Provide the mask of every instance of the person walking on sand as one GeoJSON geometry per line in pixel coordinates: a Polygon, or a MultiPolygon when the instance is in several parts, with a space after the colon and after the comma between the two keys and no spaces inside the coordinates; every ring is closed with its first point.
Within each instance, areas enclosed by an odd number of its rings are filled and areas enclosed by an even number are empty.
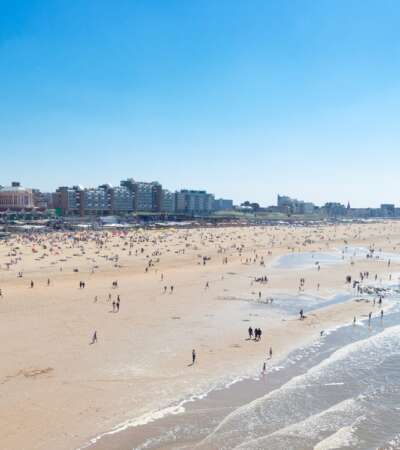
{"type": "Polygon", "coordinates": [[[196,352],[194,348],[192,351],[192,365],[196,364],[195,363],[196,357],[196,352]]]}
{"type": "Polygon", "coordinates": [[[92,339],[91,344],[97,343],[97,332],[95,329],[92,339]]]}
{"type": "Polygon", "coordinates": [[[253,330],[251,326],[248,328],[248,333],[250,341],[251,340],[253,336],[253,330]]]}
{"type": "Polygon", "coordinates": [[[270,347],[269,350],[269,358],[272,359],[272,353],[273,355],[272,347],[270,347]]]}

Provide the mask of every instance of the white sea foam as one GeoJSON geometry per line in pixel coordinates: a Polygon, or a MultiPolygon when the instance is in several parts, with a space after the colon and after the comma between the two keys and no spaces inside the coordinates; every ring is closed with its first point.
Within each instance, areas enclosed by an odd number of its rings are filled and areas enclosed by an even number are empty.
{"type": "Polygon", "coordinates": [[[97,442],[104,437],[107,436],[113,435],[131,428],[145,425],[161,419],[167,416],[175,415],[184,413],[186,404],[205,398],[213,391],[228,388],[237,383],[255,377],[245,376],[239,376],[212,386],[200,393],[191,395],[174,405],[152,411],[135,418],[130,419],[117,425],[110,430],[102,433],[91,439],[84,445],[75,450],[84,450],[97,442]]]}
{"type": "Polygon", "coordinates": [[[204,439],[200,446],[209,444],[216,440],[221,439],[225,435],[245,439],[255,435],[255,430],[259,428],[261,432],[265,423],[270,425],[275,421],[283,420],[283,417],[275,418],[279,413],[290,414],[290,419],[295,423],[304,419],[305,412],[301,409],[294,409],[290,402],[295,396],[301,396],[307,388],[323,384],[340,385],[340,381],[334,379],[334,377],[341,374],[343,370],[349,370],[353,373],[359,367],[363,367],[364,361],[369,363],[369,370],[374,366],[379,366],[384,358],[389,354],[399,353],[398,340],[400,333],[400,324],[386,329],[378,334],[362,340],[351,343],[336,351],[323,361],[309,369],[306,373],[294,377],[282,386],[255,400],[238,408],[223,419],[210,435],[204,439]],[[354,368],[351,364],[357,364],[354,368]]]}
{"type": "Polygon", "coordinates": [[[316,445],[315,444],[314,450],[330,450],[353,446],[357,444],[358,438],[354,435],[354,431],[353,426],[344,426],[334,433],[325,439],[321,441],[316,445]]]}
{"type": "Polygon", "coordinates": [[[187,402],[181,402],[180,404],[162,409],[153,411],[133,419],[131,419],[120,424],[110,430],[99,435],[93,438],[85,445],[76,450],[82,450],[87,448],[97,442],[101,439],[106,436],[112,435],[133,427],[142,426],[160,419],[168,415],[173,415],[180,414],[186,411],[182,404],[187,402]]]}
{"type": "Polygon", "coordinates": [[[317,414],[315,414],[299,422],[282,428],[268,435],[255,439],[244,442],[233,448],[236,450],[246,450],[266,448],[276,448],[278,441],[285,445],[285,440],[292,438],[299,443],[303,440],[308,442],[312,439],[317,439],[321,429],[326,432],[335,428],[347,420],[353,420],[362,414],[364,410],[362,406],[356,400],[351,398],[338,403],[327,409],[317,414]]]}
{"type": "Polygon", "coordinates": [[[397,435],[388,441],[385,445],[381,447],[382,449],[383,450],[398,450],[400,447],[400,434],[397,434],[397,435]]]}

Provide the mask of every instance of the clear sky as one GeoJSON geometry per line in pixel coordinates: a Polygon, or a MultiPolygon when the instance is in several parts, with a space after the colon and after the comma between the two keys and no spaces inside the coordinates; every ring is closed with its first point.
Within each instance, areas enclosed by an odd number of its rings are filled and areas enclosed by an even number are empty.
{"type": "Polygon", "coordinates": [[[400,202],[400,1],[396,0],[91,0],[0,0],[0,185],[17,180],[28,186],[50,191],[61,185],[80,184],[94,186],[106,182],[117,184],[125,176],[147,181],[158,180],[167,188],[204,188],[216,194],[237,201],[257,201],[264,205],[274,203],[278,192],[321,204],[327,201],[351,202],[352,206],[375,206],[382,202],[400,202]]]}

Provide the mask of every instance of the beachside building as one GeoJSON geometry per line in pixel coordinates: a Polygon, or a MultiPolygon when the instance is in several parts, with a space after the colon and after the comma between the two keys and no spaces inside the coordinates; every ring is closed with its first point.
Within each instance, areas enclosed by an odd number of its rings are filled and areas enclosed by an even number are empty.
{"type": "Polygon", "coordinates": [[[82,215],[81,202],[82,204],[82,196],[83,188],[80,186],[66,187],[68,186],[62,186],[56,189],[54,196],[54,207],[59,210],[61,215],[82,215]]]}
{"type": "Polygon", "coordinates": [[[186,194],[183,192],[176,192],[175,195],[175,206],[176,212],[183,213],[185,212],[186,208],[186,194]]]}
{"type": "Polygon", "coordinates": [[[47,192],[43,192],[38,189],[32,189],[34,206],[39,209],[44,210],[55,207],[54,206],[53,201],[53,193],[47,192]]]}
{"type": "Polygon", "coordinates": [[[163,189],[162,194],[162,199],[161,210],[162,212],[171,213],[175,213],[176,209],[176,194],[172,192],[165,189],[163,189]]]}
{"type": "Polygon", "coordinates": [[[277,211],[285,213],[296,214],[311,214],[316,211],[316,207],[314,203],[301,200],[294,199],[288,196],[282,196],[278,194],[277,199],[277,211]]]}
{"type": "Polygon", "coordinates": [[[328,202],[323,206],[323,210],[325,214],[331,217],[345,216],[348,212],[347,208],[342,204],[341,203],[333,202],[328,202]]]}
{"type": "Polygon", "coordinates": [[[134,208],[134,201],[132,192],[127,188],[123,186],[117,186],[110,189],[110,195],[111,211],[115,214],[121,214],[133,212],[134,208]]]}
{"type": "Polygon", "coordinates": [[[384,217],[394,217],[395,215],[395,205],[393,204],[381,204],[380,207],[381,216],[384,217]]]}
{"type": "Polygon", "coordinates": [[[214,210],[214,196],[210,194],[203,190],[182,190],[176,194],[176,204],[177,212],[180,212],[190,214],[208,214],[214,210]]]}
{"type": "Polygon", "coordinates": [[[293,199],[292,199],[288,196],[282,196],[278,194],[277,197],[277,206],[280,208],[289,208],[291,207],[293,203],[293,199]]]}
{"type": "Polygon", "coordinates": [[[301,202],[300,204],[300,208],[301,214],[313,214],[316,210],[317,208],[315,204],[311,202],[301,202]]]}
{"type": "Polygon", "coordinates": [[[128,188],[121,186],[114,187],[108,184],[104,184],[96,188],[83,188],[82,186],[64,187],[59,187],[56,192],[54,198],[55,207],[60,209],[62,215],[81,215],[79,216],[94,215],[125,214],[134,211],[133,193],[128,188]]]}
{"type": "Polygon", "coordinates": [[[233,210],[233,200],[225,199],[219,198],[221,199],[216,199],[214,200],[213,209],[216,211],[224,211],[233,210]]]}
{"type": "Polygon", "coordinates": [[[11,186],[5,187],[0,187],[0,210],[6,210],[19,211],[34,208],[34,202],[32,189],[26,188],[21,186],[19,182],[12,182],[11,186]]]}
{"type": "Polygon", "coordinates": [[[112,212],[111,200],[111,191],[112,189],[110,185],[102,185],[97,188],[91,188],[85,189],[81,191],[81,215],[106,215],[112,212]]]}
{"type": "Polygon", "coordinates": [[[121,181],[121,185],[127,188],[131,191],[133,195],[133,199],[134,211],[143,212],[160,212],[162,203],[162,185],[156,181],[150,182],[137,182],[131,178],[129,179],[121,181]]]}

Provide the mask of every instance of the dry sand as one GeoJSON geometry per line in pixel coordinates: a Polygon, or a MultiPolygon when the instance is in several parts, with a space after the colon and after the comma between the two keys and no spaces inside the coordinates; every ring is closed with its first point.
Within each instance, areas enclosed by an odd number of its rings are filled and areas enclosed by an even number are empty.
{"type": "Polygon", "coordinates": [[[84,445],[92,438],[126,421],[140,417],[223,382],[254,373],[255,367],[261,367],[270,344],[274,350],[274,358],[279,358],[298,346],[317,338],[321,330],[368,314],[372,304],[352,301],[314,311],[303,322],[294,317],[288,318],[270,307],[254,308],[260,291],[262,300],[280,293],[298,295],[300,277],[306,279],[303,294],[327,296],[351,290],[345,283],[346,274],[358,279],[360,271],[367,271],[381,279],[397,279],[400,263],[394,259],[388,268],[387,260],[365,259],[349,262],[298,269],[271,267],[277,257],[287,253],[309,251],[338,251],[347,245],[367,248],[372,245],[387,252],[397,253],[400,245],[400,222],[383,222],[317,227],[249,227],[151,231],[145,230],[123,233],[100,232],[62,233],[30,236],[13,236],[11,240],[0,242],[0,318],[1,359],[0,374],[0,448],[5,450],[40,449],[75,449],[84,445]],[[246,341],[248,325],[262,327],[264,334],[260,343],[246,341]],[[254,278],[266,275],[270,278],[267,284],[254,283],[254,278]],[[118,294],[121,300],[119,313],[111,312],[118,294]],[[192,348],[197,350],[198,362],[190,367],[192,348]],[[90,346],[93,330],[97,330],[98,342],[90,346]],[[84,289],[79,288],[79,281],[87,283],[84,289]],[[118,288],[112,288],[112,282],[118,280],[118,288]]]}

